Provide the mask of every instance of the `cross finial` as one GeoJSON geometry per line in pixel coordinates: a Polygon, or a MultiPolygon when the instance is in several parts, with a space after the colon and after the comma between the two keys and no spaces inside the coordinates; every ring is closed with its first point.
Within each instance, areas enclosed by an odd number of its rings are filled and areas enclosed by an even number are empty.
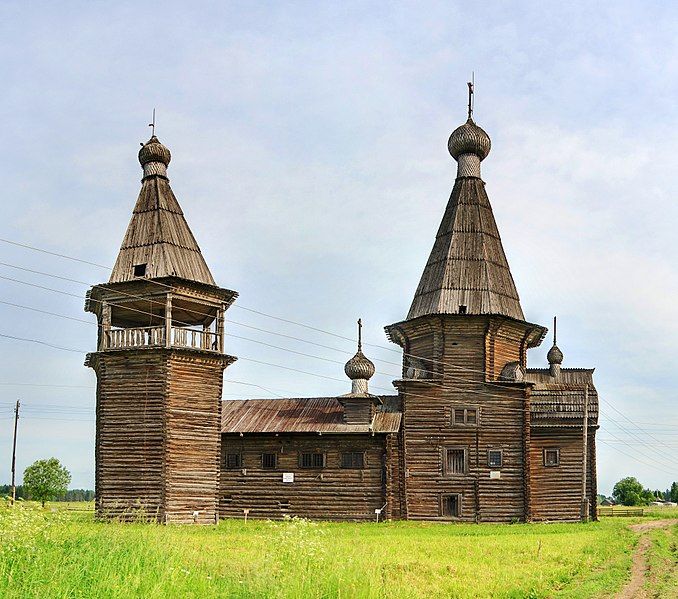
{"type": "Polygon", "coordinates": [[[553,342],[554,346],[556,345],[557,337],[557,316],[553,316],[553,342]]]}
{"type": "Polygon", "coordinates": [[[362,322],[360,318],[359,318],[357,322],[358,326],[358,351],[361,351],[362,345],[362,322]]]}
{"type": "Polygon", "coordinates": [[[152,136],[156,135],[155,134],[155,127],[156,111],[154,107],[153,111],[152,124],[151,122],[148,126],[152,128],[152,136]]]}
{"type": "Polygon", "coordinates": [[[474,72],[472,72],[472,76],[471,81],[467,83],[468,87],[468,118],[471,119],[473,112],[474,78],[474,72]]]}

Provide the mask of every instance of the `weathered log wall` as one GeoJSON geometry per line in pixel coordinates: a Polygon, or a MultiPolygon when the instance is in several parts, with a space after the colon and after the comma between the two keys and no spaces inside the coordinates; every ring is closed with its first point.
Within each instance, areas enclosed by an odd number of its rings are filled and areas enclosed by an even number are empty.
{"type": "Polygon", "coordinates": [[[244,510],[249,510],[248,517],[278,519],[287,515],[317,519],[338,520],[375,520],[375,510],[386,505],[387,483],[385,470],[386,446],[385,435],[353,434],[342,435],[294,434],[226,434],[222,436],[220,517],[244,517],[244,510]],[[341,467],[341,452],[364,452],[364,469],[346,469],[341,467]],[[325,466],[321,468],[299,468],[299,453],[325,453],[325,466]],[[271,469],[262,467],[262,453],[276,453],[278,465],[271,469]],[[226,467],[228,454],[241,454],[240,469],[230,469],[226,467]],[[295,482],[283,483],[283,473],[293,473],[295,482]]]}

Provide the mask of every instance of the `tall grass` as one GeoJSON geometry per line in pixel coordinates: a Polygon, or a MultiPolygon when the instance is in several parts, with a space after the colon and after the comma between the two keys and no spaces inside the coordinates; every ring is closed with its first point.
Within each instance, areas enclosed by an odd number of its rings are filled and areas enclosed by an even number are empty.
{"type": "Polygon", "coordinates": [[[316,598],[325,597],[602,597],[620,587],[627,576],[635,537],[626,527],[627,520],[617,518],[586,524],[463,525],[401,522],[376,524],[318,523],[295,519],[281,522],[228,520],[215,527],[182,527],[139,524],[110,524],[94,522],[90,513],[42,510],[31,504],[20,504],[11,509],[0,506],[0,596],[10,598],[45,598],[292,597],[316,598]]]}

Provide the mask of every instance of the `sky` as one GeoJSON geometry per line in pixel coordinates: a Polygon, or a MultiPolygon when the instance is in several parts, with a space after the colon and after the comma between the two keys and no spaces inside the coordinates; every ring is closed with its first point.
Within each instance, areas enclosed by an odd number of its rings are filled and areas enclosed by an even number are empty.
{"type": "MultiPolygon", "coordinates": [[[[674,306],[678,290],[675,189],[678,148],[678,5],[662,2],[522,2],[446,2],[115,2],[0,2],[0,118],[1,238],[95,263],[88,265],[0,241],[0,334],[42,341],[65,349],[0,336],[0,482],[9,481],[13,401],[23,401],[17,449],[18,476],[34,460],[55,455],[73,472],[72,487],[93,487],[95,374],[83,365],[84,353],[95,349],[96,325],[83,308],[86,286],[107,281],[140,187],[139,143],[148,139],[152,109],[157,109],[157,136],[171,149],[170,182],[218,284],[241,294],[229,313],[227,352],[242,358],[225,372],[224,397],[321,396],[349,392],[342,365],[354,352],[355,320],[363,318],[367,353],[378,365],[371,389],[387,393],[399,372],[399,353],[386,339],[382,327],[405,318],[454,181],[456,165],[445,149],[449,133],[466,119],[466,83],[475,72],[475,119],[492,138],[492,150],[481,169],[527,320],[548,326],[558,314],[558,342],[568,367],[595,367],[594,380],[602,400],[598,449],[599,491],[607,494],[623,476],[636,476],[646,487],[665,489],[678,477],[678,395],[675,384],[678,326],[674,306]],[[279,334],[325,345],[320,348],[279,334]]],[[[549,340],[528,355],[528,366],[545,367],[549,340]]]]}

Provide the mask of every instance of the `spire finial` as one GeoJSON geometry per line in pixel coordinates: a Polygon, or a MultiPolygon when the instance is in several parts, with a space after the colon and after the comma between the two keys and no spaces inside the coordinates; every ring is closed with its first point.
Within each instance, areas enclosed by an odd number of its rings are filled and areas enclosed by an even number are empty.
{"type": "Polygon", "coordinates": [[[359,318],[357,322],[358,326],[358,351],[361,351],[362,347],[362,322],[360,318],[359,318]]]}
{"type": "Polygon", "coordinates": [[[152,136],[155,136],[155,126],[156,114],[156,110],[155,108],[153,109],[152,122],[148,126],[152,128],[152,136]]]}
{"type": "Polygon", "coordinates": [[[468,119],[472,119],[473,110],[474,90],[474,72],[472,72],[472,76],[471,81],[467,83],[468,87],[468,119]]]}
{"type": "Polygon", "coordinates": [[[553,345],[555,346],[557,343],[557,316],[553,316],[553,345]]]}

